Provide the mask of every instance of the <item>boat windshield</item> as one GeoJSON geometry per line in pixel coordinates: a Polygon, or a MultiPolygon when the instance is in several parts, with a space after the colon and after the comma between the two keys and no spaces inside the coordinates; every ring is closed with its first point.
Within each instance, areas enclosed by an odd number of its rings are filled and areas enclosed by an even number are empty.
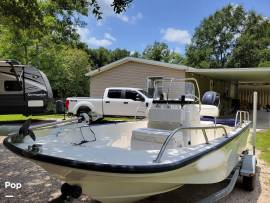
{"type": "Polygon", "coordinates": [[[168,78],[164,79],[156,80],[154,86],[155,87],[154,94],[154,100],[165,101],[182,101],[180,100],[189,101],[194,101],[196,97],[197,98],[199,98],[195,95],[199,93],[199,91],[196,80],[192,78],[188,79],[189,78],[183,79],[168,78]]]}

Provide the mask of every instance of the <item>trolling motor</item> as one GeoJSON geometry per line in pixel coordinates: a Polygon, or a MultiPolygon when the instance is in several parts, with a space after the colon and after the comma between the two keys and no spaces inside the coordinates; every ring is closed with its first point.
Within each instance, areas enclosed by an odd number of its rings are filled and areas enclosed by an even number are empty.
{"type": "Polygon", "coordinates": [[[24,138],[29,135],[32,139],[34,142],[36,139],[36,137],[32,129],[30,129],[31,121],[31,119],[27,119],[29,120],[26,120],[19,130],[19,132],[17,133],[10,134],[10,138],[12,143],[22,143],[24,138]]]}

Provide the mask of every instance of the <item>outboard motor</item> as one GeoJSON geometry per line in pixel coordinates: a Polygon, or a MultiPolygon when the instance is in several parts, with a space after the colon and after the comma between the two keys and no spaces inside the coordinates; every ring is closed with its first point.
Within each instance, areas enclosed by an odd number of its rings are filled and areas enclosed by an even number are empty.
{"type": "Polygon", "coordinates": [[[214,105],[218,107],[220,102],[220,94],[216,92],[212,91],[208,91],[206,92],[205,92],[202,98],[202,104],[210,105],[214,105]]]}

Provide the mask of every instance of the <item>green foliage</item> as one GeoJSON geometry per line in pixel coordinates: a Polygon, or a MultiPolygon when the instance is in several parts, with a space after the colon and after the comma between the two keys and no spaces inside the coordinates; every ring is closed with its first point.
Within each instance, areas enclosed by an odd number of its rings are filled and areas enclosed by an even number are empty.
{"type": "Polygon", "coordinates": [[[256,145],[257,147],[260,151],[260,157],[265,161],[270,164],[270,130],[266,130],[268,131],[262,131],[257,133],[256,140],[256,145]]]}
{"type": "Polygon", "coordinates": [[[259,67],[270,67],[270,61],[262,61],[261,63],[260,61],[259,67]]]}
{"type": "Polygon", "coordinates": [[[184,62],[184,57],[182,56],[178,53],[174,51],[173,51],[171,52],[170,53],[168,59],[167,63],[168,61],[168,63],[177,64],[183,64],[184,62]]]}
{"type": "Polygon", "coordinates": [[[142,58],[142,54],[140,52],[136,51],[135,52],[130,54],[131,57],[140,58],[142,58]]]}
{"type": "Polygon", "coordinates": [[[88,78],[84,75],[89,71],[88,62],[88,57],[87,53],[82,50],[75,48],[70,48],[66,46],[52,46],[42,52],[39,57],[39,61],[34,65],[38,66],[42,70],[43,70],[48,77],[52,86],[55,97],[78,96],[89,96],[89,83],[88,78]]]}
{"type": "Polygon", "coordinates": [[[151,59],[151,60],[167,62],[169,57],[170,51],[167,44],[155,41],[152,45],[148,45],[144,50],[142,56],[143,58],[147,59],[151,59]]]}
{"type": "Polygon", "coordinates": [[[130,51],[123,49],[118,48],[114,50],[109,50],[103,47],[99,47],[101,48],[93,49],[88,49],[87,51],[89,55],[89,61],[91,64],[92,69],[100,68],[101,67],[110,63],[121,59],[126,57],[130,56],[130,51]]]}
{"type": "Polygon", "coordinates": [[[30,116],[25,116],[21,114],[12,114],[8,115],[1,115],[0,120],[0,122],[17,122],[24,121],[30,118],[33,120],[50,120],[63,119],[63,114],[52,114],[46,115],[30,116]]]}
{"type": "Polygon", "coordinates": [[[270,45],[270,22],[254,12],[250,12],[246,18],[246,23],[245,28],[243,32],[237,41],[236,45],[232,52],[231,61],[234,62],[230,64],[231,66],[242,67],[254,67],[258,66],[261,62],[270,60],[270,50],[268,46],[270,45]]]}
{"type": "Polygon", "coordinates": [[[187,64],[193,67],[204,68],[244,67],[251,67],[258,66],[261,62],[270,60],[269,57],[270,31],[270,25],[269,20],[253,12],[248,12],[244,10],[242,6],[236,6],[228,5],[202,21],[202,22],[193,35],[191,44],[187,46],[186,54],[187,58],[187,64]]]}
{"type": "Polygon", "coordinates": [[[116,48],[118,49],[116,49],[112,51],[111,52],[111,62],[113,62],[126,57],[130,56],[130,51],[129,51],[125,49],[116,48]]]}
{"type": "Polygon", "coordinates": [[[156,42],[156,41],[152,44],[147,46],[144,50],[142,56],[142,58],[165,62],[170,63],[177,64],[181,64],[184,62],[184,58],[178,53],[174,51],[170,51],[167,44],[166,43],[156,42]]]}
{"type": "Polygon", "coordinates": [[[111,55],[110,50],[107,49],[103,47],[101,47],[97,49],[89,49],[88,53],[89,55],[89,60],[91,64],[92,69],[100,68],[101,67],[105,65],[110,63],[111,61],[111,55]]]}
{"type": "MultiPolygon", "coordinates": [[[[102,14],[98,0],[81,0],[77,1],[71,0],[34,0],[30,1],[26,0],[2,0],[0,3],[0,58],[7,59],[15,59],[25,64],[32,64],[44,71],[47,75],[52,87],[55,97],[76,96],[89,96],[88,78],[83,75],[89,71],[88,64],[88,47],[83,43],[79,42],[79,36],[76,32],[76,26],[85,26],[85,22],[81,21],[79,16],[87,16],[91,12],[98,19],[102,18],[102,14]]],[[[126,9],[132,0],[114,0],[111,5],[116,13],[120,13],[126,9]]],[[[111,61],[111,59],[106,60],[106,50],[101,50],[96,57],[99,61],[93,62],[99,66],[111,61]]],[[[114,54],[114,58],[121,57],[122,51],[120,55],[117,50],[114,54]]],[[[90,59],[92,56],[90,50],[90,59]]]]}

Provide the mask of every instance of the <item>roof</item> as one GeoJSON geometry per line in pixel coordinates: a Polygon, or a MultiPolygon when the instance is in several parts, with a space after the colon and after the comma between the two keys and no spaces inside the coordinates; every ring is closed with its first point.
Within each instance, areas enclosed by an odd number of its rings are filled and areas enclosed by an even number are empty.
{"type": "Polygon", "coordinates": [[[95,70],[89,72],[84,75],[89,76],[94,76],[99,74],[103,72],[114,68],[120,65],[124,64],[128,62],[134,62],[139,63],[153,65],[168,68],[180,70],[185,70],[194,69],[192,68],[184,65],[172,64],[152,60],[137,58],[131,57],[127,57],[125,58],[124,58],[109,64],[95,70]]]}
{"type": "Polygon", "coordinates": [[[228,68],[206,69],[202,69],[194,68],[183,65],[173,64],[145,59],[130,57],[126,57],[97,69],[89,72],[84,75],[89,76],[94,76],[128,62],[133,62],[152,65],[179,70],[183,70],[187,72],[188,73],[192,73],[208,77],[215,79],[225,80],[246,81],[269,81],[270,79],[270,67],[264,67],[256,68],[258,67],[244,68],[228,68]]]}
{"type": "Polygon", "coordinates": [[[215,79],[227,80],[244,81],[269,81],[270,79],[270,68],[268,67],[262,67],[256,68],[252,67],[254,68],[229,68],[209,69],[191,69],[187,70],[187,72],[209,77],[215,79]]]}

